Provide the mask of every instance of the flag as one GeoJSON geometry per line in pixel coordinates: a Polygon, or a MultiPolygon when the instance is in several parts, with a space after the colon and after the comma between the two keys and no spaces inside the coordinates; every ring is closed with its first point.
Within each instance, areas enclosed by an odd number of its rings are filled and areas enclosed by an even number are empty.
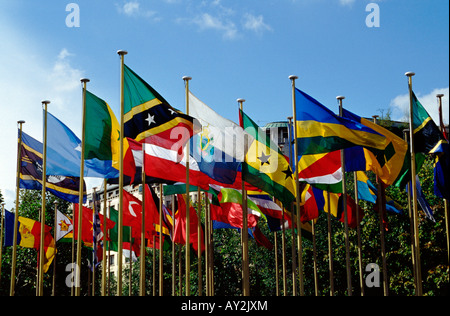
{"type": "MultiPolygon", "coordinates": [[[[62,122],[50,113],[47,113],[47,167],[47,175],[57,175],[77,177],[80,177],[81,153],[81,140],[62,122]]],[[[112,178],[117,177],[117,170],[114,168],[105,168],[105,162],[96,158],[84,159],[84,177],[105,178],[112,178]]]]}
{"type": "MultiPolygon", "coordinates": [[[[115,223],[114,227],[109,230],[109,243],[110,241],[109,249],[113,251],[117,251],[118,249],[118,211],[116,210],[112,207],[110,207],[109,210],[109,219],[114,223],[115,223]]],[[[129,226],[124,226],[123,229],[123,240],[125,241],[129,241],[131,235],[129,226]]]]}
{"type": "MultiPolygon", "coordinates": [[[[42,190],[42,153],[43,145],[32,137],[23,132],[22,133],[21,161],[20,188],[22,189],[37,190],[42,190]]],[[[46,185],[46,190],[58,197],[67,201],[74,203],[79,201],[79,177],[51,176],[47,176],[46,185]]],[[[84,203],[86,200],[86,194],[83,197],[84,203]]]]}
{"type": "Polygon", "coordinates": [[[69,236],[68,237],[69,233],[72,237],[73,235],[73,223],[71,219],[69,217],[57,210],[56,232],[56,242],[57,242],[63,238],[68,238],[69,236]]]}
{"type": "MultiPolygon", "coordinates": [[[[106,102],[90,92],[86,90],[86,106],[85,129],[85,159],[95,161],[99,166],[106,178],[117,178],[119,175],[119,158],[120,126],[118,120],[109,106],[106,102]]],[[[130,176],[134,176],[135,172],[135,167],[134,160],[130,159],[127,155],[130,146],[126,137],[124,140],[124,175],[130,176]]]]}
{"type": "Polygon", "coordinates": [[[434,192],[436,196],[445,199],[450,200],[450,186],[448,177],[450,170],[450,144],[442,144],[443,152],[436,155],[435,159],[434,168],[434,192]]]}
{"type": "MultiPolygon", "coordinates": [[[[182,244],[186,244],[186,206],[185,195],[177,194],[178,204],[178,210],[175,215],[175,224],[174,235],[173,239],[175,243],[182,244]]],[[[194,207],[191,206],[189,210],[190,218],[190,242],[194,250],[198,252],[198,220],[197,214],[194,207]]],[[[203,230],[200,232],[201,236],[201,249],[202,253],[205,249],[204,238],[203,230]]]]}
{"type": "Polygon", "coordinates": [[[340,151],[332,151],[334,152],[312,155],[303,155],[298,159],[299,179],[300,182],[305,182],[321,190],[329,191],[335,193],[342,193],[342,172],[341,155],[340,151]]]}
{"type": "MultiPolygon", "coordinates": [[[[418,175],[416,175],[416,183],[417,197],[417,201],[419,204],[422,210],[425,214],[428,219],[434,222],[436,222],[435,217],[434,219],[433,211],[430,206],[427,200],[421,187],[421,185],[420,180],[418,175]]],[[[407,193],[409,191],[412,185],[412,182],[409,182],[409,183],[406,188],[407,193]]]]}
{"type": "Polygon", "coordinates": [[[282,207],[273,201],[273,200],[268,194],[264,194],[261,192],[248,192],[247,195],[248,199],[249,199],[254,203],[264,215],[269,216],[273,218],[280,219],[282,218],[282,207]]]}
{"type": "MultiPolygon", "coordinates": [[[[81,239],[87,247],[93,248],[94,223],[94,213],[93,209],[83,206],[82,209],[82,232],[81,239]]],[[[74,213],[74,233],[75,239],[78,239],[78,217],[79,207],[78,203],[73,205],[74,213]]],[[[106,230],[113,229],[116,223],[110,219],[106,219],[106,230]]],[[[99,214],[98,218],[100,221],[100,231],[103,232],[103,224],[104,222],[103,215],[99,214]]]]}
{"type": "MultiPolygon", "coordinates": [[[[40,247],[41,227],[41,223],[21,216],[18,217],[17,236],[17,245],[26,248],[33,248],[39,251],[40,247]]],[[[47,272],[56,253],[55,241],[51,233],[51,227],[45,225],[44,236],[44,244],[45,260],[43,268],[44,272],[47,272]]],[[[5,213],[5,246],[13,246],[13,245],[15,214],[7,211],[5,213]]]]}
{"type": "Polygon", "coordinates": [[[249,147],[246,153],[245,160],[242,166],[243,177],[245,181],[280,200],[284,205],[289,206],[295,199],[295,184],[292,170],[287,160],[277,145],[259,128],[257,124],[253,121],[240,109],[240,115],[241,125],[248,134],[250,139],[248,141],[249,147]]]}
{"type": "Polygon", "coordinates": [[[296,125],[298,138],[297,141],[298,154],[300,155],[325,153],[356,146],[360,146],[373,149],[382,150],[386,148],[386,138],[374,130],[359,123],[336,115],[324,106],[310,96],[296,88],[295,94],[296,100],[296,116],[297,120],[296,125]]]}
{"type": "MultiPolygon", "coordinates": [[[[359,199],[375,204],[377,201],[377,196],[378,190],[372,183],[367,176],[364,171],[358,171],[357,174],[358,196],[359,199]]],[[[386,196],[386,210],[398,214],[402,214],[403,210],[401,206],[390,198],[389,196],[386,196]]]]}
{"type": "Polygon", "coordinates": [[[193,118],[175,109],[155,90],[132,70],[125,64],[124,77],[124,136],[143,142],[149,143],[169,149],[176,147],[179,149],[183,147],[192,135],[198,132],[201,127],[195,126],[193,118]]]}
{"type": "MultiPolygon", "coordinates": [[[[229,224],[237,228],[243,228],[243,222],[242,194],[240,190],[229,188],[222,188],[214,187],[214,189],[210,191],[211,195],[210,199],[211,201],[211,218],[214,220],[229,224]]],[[[266,218],[266,217],[252,199],[247,198],[247,221],[248,227],[255,227],[260,218],[266,218]]]]}
{"type": "Polygon", "coordinates": [[[422,105],[417,98],[414,93],[412,93],[413,97],[413,120],[414,142],[414,146],[415,152],[419,152],[427,154],[431,154],[441,152],[443,151],[442,144],[448,144],[444,136],[423,106],[422,105]]]}
{"type": "MultiPolygon", "coordinates": [[[[197,98],[191,93],[189,93],[190,109],[190,114],[199,121],[202,126],[202,135],[205,135],[207,140],[212,149],[214,147],[214,157],[215,161],[220,161],[228,163],[239,162],[243,162],[245,155],[244,137],[245,133],[241,127],[235,123],[221,116],[197,98]]],[[[233,167],[238,165],[229,165],[233,167]]]]}
{"type": "Polygon", "coordinates": [[[344,109],[343,112],[343,116],[361,124],[386,137],[386,144],[385,148],[381,150],[371,149],[365,149],[361,147],[356,148],[355,150],[359,149],[359,153],[346,153],[346,159],[352,160],[354,157],[359,159],[365,161],[365,166],[361,166],[354,168],[350,167],[345,169],[348,171],[372,170],[386,185],[392,185],[396,180],[402,169],[404,160],[408,150],[408,146],[407,142],[388,130],[366,119],[360,117],[344,109]]]}

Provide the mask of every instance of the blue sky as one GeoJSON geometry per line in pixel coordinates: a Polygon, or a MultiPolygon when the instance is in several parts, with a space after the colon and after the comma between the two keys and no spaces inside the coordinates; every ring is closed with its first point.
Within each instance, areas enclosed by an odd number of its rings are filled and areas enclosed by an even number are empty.
{"type": "Polygon", "coordinates": [[[37,139],[42,140],[42,119],[41,100],[52,100],[48,110],[68,125],[76,134],[81,135],[81,86],[79,78],[90,78],[89,90],[109,103],[117,116],[119,112],[119,49],[127,50],[126,63],[178,109],[185,111],[184,75],[194,77],[189,86],[195,95],[223,116],[238,122],[237,98],[245,98],[244,111],[261,126],[269,122],[283,120],[292,115],[291,88],[288,75],[298,75],[297,86],[337,113],[336,95],[345,95],[344,107],[361,116],[379,115],[391,110],[393,119],[402,120],[407,112],[408,96],[406,71],[414,71],[413,88],[420,100],[435,119],[437,111],[436,93],[444,93],[445,118],[448,124],[449,62],[449,2],[445,0],[203,0],[94,0],[64,1],[0,0],[0,84],[1,128],[0,189],[5,197],[8,209],[13,207],[15,185],[17,120],[25,120],[24,131],[37,139]],[[379,8],[380,26],[371,28],[366,25],[366,5],[376,3],[379,8]],[[71,28],[66,25],[68,3],[76,3],[80,10],[80,26],[71,28]]]}

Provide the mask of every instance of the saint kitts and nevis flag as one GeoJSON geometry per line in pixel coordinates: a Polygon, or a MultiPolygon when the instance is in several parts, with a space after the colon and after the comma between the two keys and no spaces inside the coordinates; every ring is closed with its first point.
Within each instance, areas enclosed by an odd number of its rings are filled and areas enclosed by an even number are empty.
{"type": "Polygon", "coordinates": [[[128,137],[137,141],[156,145],[168,149],[173,149],[175,144],[181,150],[188,140],[201,129],[195,124],[193,118],[175,109],[154,89],[125,64],[124,77],[124,137],[128,137]]]}

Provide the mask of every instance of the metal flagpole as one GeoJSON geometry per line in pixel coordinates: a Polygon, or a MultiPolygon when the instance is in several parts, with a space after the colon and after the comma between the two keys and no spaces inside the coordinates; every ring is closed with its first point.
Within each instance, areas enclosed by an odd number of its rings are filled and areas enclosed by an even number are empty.
{"type": "MultiPolygon", "coordinates": [[[[294,208],[292,202],[291,207],[291,231],[292,235],[291,240],[292,245],[291,249],[292,271],[293,296],[297,296],[297,287],[296,272],[297,268],[295,244],[295,228],[293,214],[294,214],[293,210],[294,208]]],[[[291,133],[292,121],[293,117],[288,117],[289,125],[288,133],[289,145],[289,162],[291,169],[293,164],[292,159],[292,131],[291,133]]]]}
{"type": "Polygon", "coordinates": [[[122,278],[123,256],[123,189],[124,185],[123,172],[124,167],[123,166],[124,140],[124,65],[124,58],[128,51],[120,50],[117,52],[120,57],[121,61],[120,89],[120,124],[119,163],[119,199],[118,222],[118,247],[117,264],[118,268],[117,285],[117,296],[122,296],[122,290],[123,282],[122,278]]]}
{"type": "Polygon", "coordinates": [[[357,210],[356,213],[357,228],[358,252],[359,270],[360,282],[361,292],[361,296],[365,296],[364,283],[362,259],[361,235],[361,228],[359,214],[360,205],[359,207],[358,187],[357,178],[357,173],[355,170],[354,175],[354,180],[355,198],[355,202],[357,210]]]}
{"type": "Polygon", "coordinates": [[[332,242],[331,221],[331,208],[330,197],[330,193],[331,192],[327,191],[327,199],[328,203],[327,210],[327,221],[328,241],[329,263],[329,267],[330,289],[330,296],[334,296],[335,291],[334,290],[334,274],[333,255],[332,242]]]}
{"type": "Polygon", "coordinates": [[[163,201],[164,197],[163,192],[163,185],[164,184],[160,183],[159,188],[160,193],[159,210],[159,242],[159,296],[163,296],[163,223],[162,225],[163,217],[163,201]]]}
{"type": "MultiPolygon", "coordinates": [[[[352,288],[351,271],[350,263],[349,240],[348,218],[347,201],[347,191],[346,187],[345,164],[345,155],[344,150],[341,150],[342,179],[343,199],[344,221],[345,234],[346,256],[347,283],[347,292],[348,296],[352,296],[352,288]]],[[[346,98],[343,96],[337,96],[336,98],[339,103],[339,108],[340,116],[343,116],[343,111],[342,100],[346,98]]]]}
{"type": "MultiPolygon", "coordinates": [[[[245,187],[244,174],[242,172],[242,195],[243,223],[243,227],[241,231],[242,237],[242,262],[243,268],[242,272],[243,288],[243,296],[250,296],[249,275],[249,268],[248,245],[248,220],[247,216],[248,212],[247,207],[247,192],[245,187]]],[[[241,110],[243,111],[243,103],[245,100],[240,98],[236,100],[239,104],[241,110]]],[[[247,146],[247,139],[244,139],[244,146],[247,146]]],[[[244,154],[246,151],[244,149],[244,154]]]]}
{"type": "Polygon", "coordinates": [[[200,187],[198,187],[197,196],[197,214],[198,212],[197,219],[197,237],[198,248],[197,252],[198,268],[198,296],[202,296],[202,268],[201,247],[201,238],[202,236],[200,232],[201,232],[201,192],[200,187]]]}
{"type": "MultiPolygon", "coordinates": [[[[186,145],[186,153],[185,157],[186,161],[186,252],[185,256],[186,264],[186,296],[190,296],[190,210],[189,212],[190,206],[190,198],[189,171],[190,146],[190,138],[186,145]]],[[[193,78],[184,75],[183,79],[185,83],[186,97],[186,114],[189,115],[189,81],[193,78]]]]}
{"type": "MultiPolygon", "coordinates": [[[[386,208],[385,188],[383,183],[381,179],[377,176],[378,189],[377,196],[378,203],[379,221],[380,231],[381,249],[381,253],[383,269],[383,284],[384,296],[388,296],[388,291],[389,285],[388,278],[386,257],[385,242],[385,232],[384,223],[385,219],[384,219],[386,208]]],[[[377,123],[378,114],[373,116],[374,122],[373,120],[374,124],[378,124],[377,123]]]]}
{"type": "MultiPolygon", "coordinates": [[[[302,238],[300,218],[300,210],[301,196],[298,175],[298,156],[297,137],[298,139],[297,130],[296,105],[295,88],[295,81],[299,77],[292,75],[288,77],[292,83],[292,93],[293,113],[294,135],[294,140],[295,144],[294,149],[294,164],[295,168],[296,188],[296,206],[297,214],[296,218],[297,226],[297,235],[298,257],[299,276],[300,294],[302,296],[304,296],[304,285],[303,264],[303,260],[302,256],[303,252],[302,247],[302,238]]],[[[294,216],[294,214],[291,215],[294,216]]]]}
{"type": "Polygon", "coordinates": [[[140,261],[140,273],[139,290],[140,296],[145,296],[145,257],[146,253],[145,246],[145,228],[146,216],[145,211],[146,207],[145,200],[146,183],[145,164],[145,144],[142,144],[142,175],[141,173],[142,181],[142,215],[141,222],[142,220],[141,227],[141,238],[140,261]]]}
{"type": "Polygon", "coordinates": [[[46,193],[46,170],[47,138],[47,108],[50,101],[42,101],[42,105],[44,106],[44,126],[43,149],[43,160],[42,183],[42,187],[41,218],[40,243],[39,256],[39,267],[38,290],[38,296],[43,296],[43,270],[45,255],[44,247],[45,237],[45,225],[46,193]]]}
{"type": "Polygon", "coordinates": [[[3,245],[3,232],[4,222],[6,219],[5,207],[5,203],[2,203],[1,206],[2,206],[0,212],[0,285],[1,283],[1,277],[2,263],[3,245]]]}
{"type": "Polygon", "coordinates": [[[106,254],[107,238],[108,233],[107,230],[107,179],[105,178],[103,182],[103,240],[102,255],[103,259],[102,270],[102,296],[106,296],[106,266],[107,258],[106,254]]]}
{"type": "Polygon", "coordinates": [[[82,220],[83,206],[84,184],[84,164],[85,142],[85,127],[86,105],[86,85],[89,79],[82,78],[81,81],[83,85],[83,92],[82,115],[82,132],[81,153],[80,174],[79,197],[78,211],[77,244],[77,260],[76,271],[75,292],[75,296],[80,296],[81,282],[81,262],[82,232],[82,220]]]}
{"type": "Polygon", "coordinates": [[[53,260],[53,273],[52,292],[52,296],[54,296],[56,295],[55,291],[56,275],[56,260],[57,254],[56,247],[57,235],[56,237],[57,227],[57,210],[58,202],[56,199],[54,202],[54,230],[55,250],[55,254],[53,260]]]}
{"type": "MultiPolygon", "coordinates": [[[[446,198],[444,200],[445,220],[447,237],[448,261],[449,266],[450,264],[450,239],[449,222],[450,218],[449,211],[449,202],[446,198]]],[[[438,106],[439,110],[440,122],[441,132],[445,132],[442,130],[445,128],[443,122],[442,101],[442,97],[444,97],[444,94],[437,94],[436,96],[438,99],[438,106]]]]}
{"type": "Polygon", "coordinates": [[[17,122],[19,126],[19,136],[17,156],[17,162],[16,185],[16,191],[15,212],[14,227],[12,256],[11,269],[10,292],[10,296],[14,296],[15,288],[15,273],[16,269],[17,249],[17,232],[19,205],[20,180],[21,168],[21,159],[22,137],[22,131],[23,125],[26,121],[21,120],[17,122]]]}
{"type": "Polygon", "coordinates": [[[413,100],[412,81],[412,77],[416,74],[412,72],[408,72],[404,75],[408,77],[408,82],[410,98],[410,114],[409,119],[410,129],[410,139],[411,161],[411,186],[413,207],[412,211],[414,224],[414,241],[415,253],[416,275],[416,296],[423,296],[422,289],[422,279],[421,272],[420,251],[419,236],[418,223],[418,211],[417,200],[416,175],[415,154],[414,137],[413,114],[413,100]]]}

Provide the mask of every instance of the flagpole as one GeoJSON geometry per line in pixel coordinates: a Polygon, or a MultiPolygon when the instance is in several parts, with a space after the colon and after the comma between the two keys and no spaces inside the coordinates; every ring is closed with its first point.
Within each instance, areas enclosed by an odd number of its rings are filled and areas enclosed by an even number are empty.
{"type": "Polygon", "coordinates": [[[411,177],[412,195],[413,209],[412,209],[414,225],[414,237],[415,257],[417,282],[416,287],[416,296],[423,296],[422,289],[422,279],[421,272],[420,251],[419,236],[418,221],[418,211],[417,200],[416,175],[415,155],[414,136],[413,113],[413,100],[412,77],[416,74],[412,72],[408,72],[404,75],[408,77],[408,81],[410,100],[410,114],[409,119],[410,129],[410,139],[411,161],[411,177]]]}
{"type": "Polygon", "coordinates": [[[56,258],[57,254],[56,247],[57,235],[56,237],[57,225],[57,210],[58,202],[56,199],[54,202],[54,231],[55,249],[55,254],[53,260],[53,273],[52,296],[55,296],[55,291],[56,273],[56,258]]]}
{"type": "Polygon", "coordinates": [[[38,293],[39,296],[43,296],[43,270],[45,255],[44,247],[45,237],[45,227],[46,193],[45,195],[46,189],[46,170],[47,138],[47,108],[50,101],[42,101],[42,105],[44,106],[44,126],[43,149],[43,161],[42,184],[42,188],[41,217],[40,244],[39,255],[40,253],[39,262],[39,279],[38,286],[39,284],[38,293]]]}
{"type": "Polygon", "coordinates": [[[102,296],[106,296],[106,266],[107,258],[106,253],[107,237],[108,234],[107,229],[107,179],[105,178],[103,182],[103,186],[104,190],[103,195],[103,240],[102,255],[103,259],[102,270],[102,296]]]}
{"type": "Polygon", "coordinates": [[[13,245],[12,256],[11,269],[10,292],[10,296],[14,296],[15,288],[15,273],[16,269],[17,249],[17,227],[18,223],[19,201],[20,184],[21,164],[21,156],[23,125],[25,122],[24,120],[20,120],[17,122],[19,126],[19,136],[17,156],[16,189],[15,214],[14,225],[13,245]]]}
{"type": "Polygon", "coordinates": [[[352,174],[354,174],[354,183],[355,197],[356,211],[357,231],[358,253],[359,270],[360,282],[361,292],[361,296],[365,296],[364,282],[363,273],[362,260],[362,256],[361,235],[361,228],[359,214],[360,205],[359,207],[358,186],[357,177],[357,173],[356,171],[352,174]]]}
{"type": "MultiPolygon", "coordinates": [[[[186,296],[190,296],[190,210],[190,200],[189,169],[190,147],[190,138],[186,145],[186,157],[185,155],[186,163],[186,252],[185,256],[186,264],[186,296]]],[[[185,76],[181,79],[183,79],[185,83],[186,97],[186,114],[189,115],[189,82],[193,77],[185,76]]]]}
{"type": "MultiPolygon", "coordinates": [[[[449,202],[446,198],[444,201],[445,221],[446,227],[447,243],[448,255],[448,263],[450,266],[450,241],[449,222],[450,218],[449,211],[449,202]]],[[[444,128],[442,106],[442,97],[444,97],[444,94],[437,94],[436,96],[438,99],[438,106],[439,110],[440,124],[441,132],[444,132],[444,128]]]]}
{"type": "MultiPolygon", "coordinates": [[[[298,151],[297,140],[298,136],[297,129],[296,107],[295,86],[295,81],[299,77],[292,75],[288,77],[292,82],[292,93],[293,113],[294,135],[294,140],[295,144],[294,149],[294,160],[296,183],[296,206],[297,214],[296,218],[297,228],[297,235],[298,257],[299,276],[300,294],[302,296],[304,296],[304,287],[303,264],[303,260],[302,256],[303,252],[302,247],[302,236],[300,218],[300,209],[301,197],[298,174],[299,176],[298,167],[298,151]]],[[[294,214],[291,215],[294,216],[294,214]]]]}
{"type": "Polygon", "coordinates": [[[163,218],[163,201],[164,197],[163,192],[163,185],[161,182],[159,186],[160,190],[160,194],[159,209],[160,209],[159,216],[159,265],[159,296],[163,296],[163,228],[162,224],[163,218]]]}
{"type": "MultiPolygon", "coordinates": [[[[294,220],[293,215],[294,214],[293,209],[293,202],[291,205],[291,235],[292,233],[291,241],[292,245],[291,249],[292,271],[293,296],[297,296],[296,274],[297,266],[295,248],[295,229],[293,221],[294,220]]],[[[289,125],[288,133],[289,145],[289,162],[291,169],[293,164],[292,159],[292,131],[291,133],[292,121],[293,117],[288,117],[289,125]]]]}
{"type": "Polygon", "coordinates": [[[146,253],[145,248],[145,221],[146,223],[145,214],[145,195],[146,185],[145,162],[145,143],[142,146],[142,172],[141,176],[142,188],[142,215],[141,222],[142,220],[141,227],[141,237],[140,260],[140,279],[139,284],[140,292],[139,290],[140,296],[145,296],[145,257],[146,253]]]}
{"type": "MultiPolygon", "coordinates": [[[[241,233],[242,235],[242,262],[243,268],[242,272],[243,288],[243,296],[250,296],[249,275],[249,268],[248,245],[248,220],[247,216],[248,212],[247,205],[247,192],[245,187],[244,174],[242,171],[242,193],[243,225],[241,233]]],[[[243,103],[245,100],[240,98],[236,100],[239,104],[241,111],[243,111],[243,103]]],[[[248,140],[244,139],[244,146],[247,146],[247,141],[248,140]]],[[[246,152],[246,150],[243,151],[246,152]]]]}
{"type": "Polygon", "coordinates": [[[197,214],[198,212],[197,219],[197,243],[198,248],[197,252],[198,268],[198,296],[202,296],[202,269],[201,248],[201,237],[202,237],[200,232],[201,230],[201,194],[200,187],[198,187],[197,196],[197,214]]]}
{"type": "MultiPolygon", "coordinates": [[[[352,296],[352,291],[351,270],[350,263],[349,240],[348,218],[347,201],[347,191],[346,187],[345,164],[345,155],[344,150],[341,150],[341,157],[342,179],[343,199],[344,221],[345,235],[346,255],[346,259],[347,281],[347,290],[348,296],[352,296]]],[[[343,117],[343,111],[342,100],[346,98],[343,96],[337,96],[336,98],[339,103],[339,108],[340,116],[343,117]]]]}
{"type": "Polygon", "coordinates": [[[3,203],[1,204],[0,219],[0,285],[1,283],[1,277],[2,263],[3,245],[3,232],[4,222],[6,219],[5,207],[5,203],[3,203]]]}
{"type": "Polygon", "coordinates": [[[329,264],[329,268],[330,288],[330,296],[334,296],[334,274],[333,255],[332,242],[331,213],[330,193],[331,192],[327,191],[327,194],[328,208],[327,212],[328,240],[329,264]]]}
{"type": "Polygon", "coordinates": [[[81,277],[81,262],[82,232],[82,215],[83,211],[84,181],[84,164],[85,142],[85,128],[86,106],[86,85],[90,80],[85,78],[81,79],[83,87],[82,115],[82,128],[81,151],[80,174],[79,196],[78,211],[77,244],[77,257],[75,291],[75,296],[80,296],[81,284],[80,285],[81,277]]]}
{"type": "Polygon", "coordinates": [[[124,167],[123,164],[124,142],[124,65],[124,58],[128,51],[120,50],[117,52],[120,57],[121,61],[120,89],[120,126],[119,163],[119,199],[118,222],[118,263],[117,296],[122,296],[122,290],[123,282],[122,278],[123,256],[123,190],[124,184],[123,175],[123,171],[124,167]]]}
{"type": "Polygon", "coordinates": [[[172,237],[171,235],[172,239],[172,296],[176,296],[176,289],[175,270],[176,270],[175,263],[175,248],[176,250],[174,239],[175,218],[175,195],[172,195],[172,237]]]}
{"type": "MultiPolygon", "coordinates": [[[[381,248],[381,252],[383,268],[383,286],[384,296],[388,296],[388,291],[389,287],[387,269],[386,255],[385,244],[385,232],[384,223],[385,219],[384,218],[386,210],[386,206],[385,189],[384,185],[381,179],[377,176],[378,189],[377,196],[378,203],[379,220],[380,232],[381,248]]],[[[374,122],[373,120],[374,124],[378,124],[377,123],[378,114],[373,116],[374,122]]]]}

